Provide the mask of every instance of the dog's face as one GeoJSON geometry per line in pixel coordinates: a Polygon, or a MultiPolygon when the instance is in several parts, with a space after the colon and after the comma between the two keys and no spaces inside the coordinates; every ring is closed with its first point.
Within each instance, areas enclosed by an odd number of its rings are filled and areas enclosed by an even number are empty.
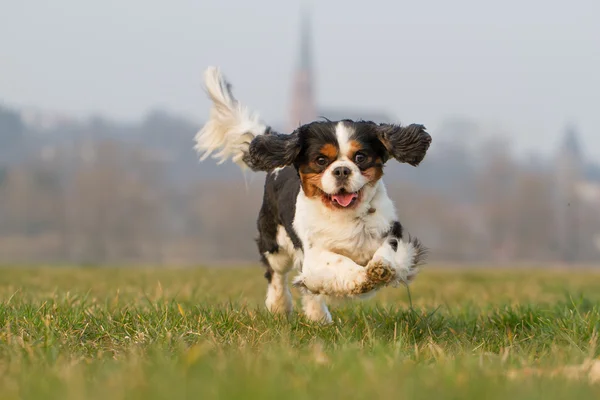
{"type": "Polygon", "coordinates": [[[256,137],[250,145],[248,162],[254,169],[267,171],[294,164],[300,176],[304,193],[307,197],[320,198],[326,206],[335,209],[352,209],[360,203],[362,194],[365,188],[373,185],[382,177],[384,164],[392,157],[415,166],[423,159],[432,139],[420,124],[406,127],[368,122],[356,122],[347,120],[338,122],[315,122],[302,126],[290,135],[271,133],[256,137]]]}
{"type": "Polygon", "coordinates": [[[301,179],[303,191],[309,197],[320,197],[326,206],[334,208],[352,208],[360,202],[362,192],[366,185],[373,185],[383,176],[383,167],[388,156],[384,144],[378,139],[374,126],[367,123],[356,123],[344,121],[339,123],[319,122],[308,125],[300,131],[301,140],[304,144],[301,151],[295,161],[296,166],[301,179]]]}

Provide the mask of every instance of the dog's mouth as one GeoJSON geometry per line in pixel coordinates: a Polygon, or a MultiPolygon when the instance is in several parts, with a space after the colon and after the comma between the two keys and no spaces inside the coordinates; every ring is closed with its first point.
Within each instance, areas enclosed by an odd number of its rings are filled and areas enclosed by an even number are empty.
{"type": "Polygon", "coordinates": [[[335,207],[340,208],[351,208],[359,202],[360,198],[361,190],[354,192],[349,192],[344,189],[342,189],[334,194],[329,194],[323,193],[323,201],[328,203],[335,207]]]}

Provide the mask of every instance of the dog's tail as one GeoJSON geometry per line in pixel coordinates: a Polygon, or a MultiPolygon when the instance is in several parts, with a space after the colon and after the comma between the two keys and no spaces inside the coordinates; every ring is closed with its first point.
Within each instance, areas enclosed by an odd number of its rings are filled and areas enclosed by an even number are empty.
{"type": "Polygon", "coordinates": [[[205,85],[209,96],[213,104],[208,122],[204,126],[195,136],[195,149],[200,155],[202,161],[211,156],[219,160],[219,165],[229,159],[243,168],[250,167],[246,161],[250,143],[254,138],[267,132],[269,128],[259,121],[258,115],[252,113],[238,102],[233,96],[230,83],[225,80],[218,68],[210,66],[205,72],[205,85]]]}

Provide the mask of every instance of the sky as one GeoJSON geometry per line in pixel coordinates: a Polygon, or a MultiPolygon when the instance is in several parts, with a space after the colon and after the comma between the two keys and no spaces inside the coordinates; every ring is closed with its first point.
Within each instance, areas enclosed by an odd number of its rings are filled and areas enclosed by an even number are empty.
{"type": "Polygon", "coordinates": [[[161,108],[201,121],[208,116],[209,104],[202,88],[202,71],[209,65],[219,66],[233,84],[236,96],[261,115],[267,123],[280,123],[288,117],[292,78],[299,51],[300,12],[303,6],[310,9],[313,31],[313,57],[318,103],[329,108],[365,109],[388,113],[403,123],[419,122],[426,125],[434,138],[448,120],[459,118],[473,120],[485,130],[503,134],[520,152],[554,152],[566,124],[575,123],[588,157],[600,161],[600,2],[596,0],[505,0],[499,3],[476,0],[369,1],[315,0],[311,2],[271,0],[102,0],[0,0],[0,102],[17,107],[34,107],[81,117],[101,114],[117,120],[135,121],[152,109],[161,108]]]}

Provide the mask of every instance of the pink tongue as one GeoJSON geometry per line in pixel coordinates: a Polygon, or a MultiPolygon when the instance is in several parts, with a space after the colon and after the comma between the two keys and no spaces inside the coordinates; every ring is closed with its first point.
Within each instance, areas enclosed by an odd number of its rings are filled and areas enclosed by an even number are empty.
{"type": "Polygon", "coordinates": [[[355,193],[342,193],[344,194],[340,194],[332,195],[332,199],[336,201],[339,204],[344,207],[346,207],[351,203],[353,199],[357,198],[357,194],[355,193]]]}

